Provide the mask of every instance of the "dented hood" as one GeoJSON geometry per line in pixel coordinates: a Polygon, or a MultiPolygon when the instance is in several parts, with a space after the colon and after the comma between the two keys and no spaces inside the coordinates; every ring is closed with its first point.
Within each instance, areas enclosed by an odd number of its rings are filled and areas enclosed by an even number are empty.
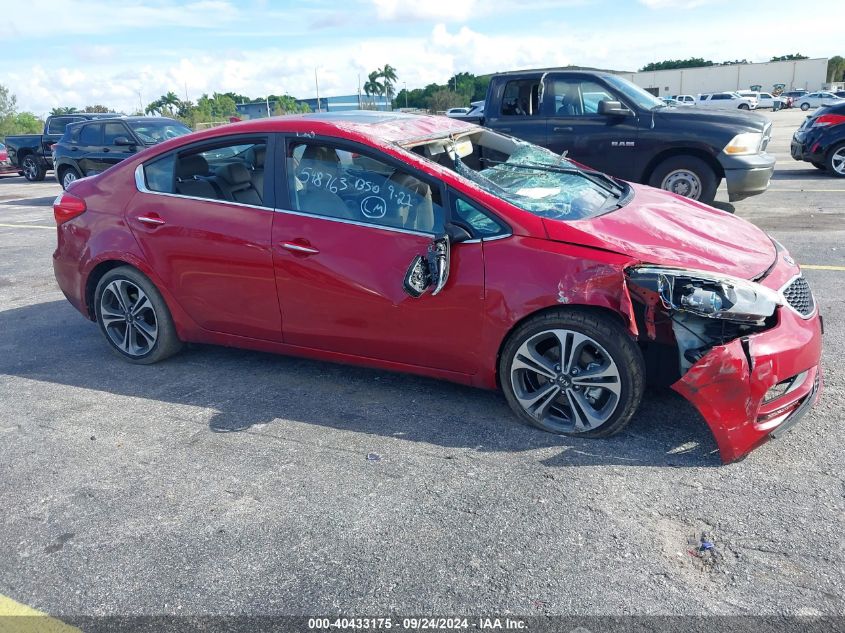
{"type": "Polygon", "coordinates": [[[756,278],[770,267],[776,258],[776,249],[770,238],[753,224],[734,215],[658,189],[632,184],[635,196],[627,205],[615,211],[590,219],[567,222],[550,219],[543,219],[549,238],[558,241],[572,242],[605,249],[630,256],[646,263],[711,271],[748,279],[756,278]]]}

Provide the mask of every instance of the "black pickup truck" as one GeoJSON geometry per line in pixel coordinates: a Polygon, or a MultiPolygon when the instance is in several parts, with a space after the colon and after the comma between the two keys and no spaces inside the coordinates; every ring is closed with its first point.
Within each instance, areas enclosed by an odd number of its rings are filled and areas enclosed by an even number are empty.
{"type": "Polygon", "coordinates": [[[735,201],[766,191],[776,159],[765,152],[771,133],[771,121],[760,115],[743,112],[717,112],[667,106],[663,101],[621,77],[605,72],[551,69],[494,74],[489,85],[483,116],[477,122],[492,129],[535,143],[595,169],[623,179],[662,188],[706,203],[712,202],[720,181],[725,178],[730,201],[735,201]]]}
{"type": "Polygon", "coordinates": [[[24,176],[29,181],[43,181],[47,170],[52,169],[52,146],[59,141],[68,125],[80,121],[106,117],[113,118],[120,115],[112,113],[73,113],[65,115],[49,116],[46,121],[43,134],[7,136],[5,140],[9,160],[24,176]]]}

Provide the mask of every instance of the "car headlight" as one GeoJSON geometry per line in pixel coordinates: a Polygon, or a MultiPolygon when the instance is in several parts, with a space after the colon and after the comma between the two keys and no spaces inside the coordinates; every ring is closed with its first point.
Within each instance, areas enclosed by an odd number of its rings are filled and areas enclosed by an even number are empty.
{"type": "Polygon", "coordinates": [[[763,140],[763,132],[745,132],[737,135],[727,144],[723,150],[725,154],[736,155],[747,155],[759,153],[758,152],[763,140]]]}
{"type": "Polygon", "coordinates": [[[722,319],[731,321],[760,324],[773,314],[777,306],[783,303],[780,294],[757,283],[739,278],[701,271],[650,266],[643,266],[629,269],[628,278],[631,283],[655,291],[666,310],[685,312],[708,318],[722,319]]]}

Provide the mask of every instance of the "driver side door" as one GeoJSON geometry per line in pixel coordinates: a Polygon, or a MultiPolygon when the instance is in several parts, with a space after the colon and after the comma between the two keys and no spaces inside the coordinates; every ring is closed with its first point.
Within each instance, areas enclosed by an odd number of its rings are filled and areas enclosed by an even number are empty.
{"type": "Polygon", "coordinates": [[[275,273],[283,324],[284,343],[385,361],[467,374],[476,373],[483,309],[483,260],[480,240],[452,245],[449,281],[437,295],[410,296],[402,284],[415,257],[425,253],[436,235],[442,235],[446,218],[442,183],[374,150],[331,139],[289,139],[283,160],[286,169],[275,174],[277,190],[287,192],[279,198],[272,230],[275,273]]]}

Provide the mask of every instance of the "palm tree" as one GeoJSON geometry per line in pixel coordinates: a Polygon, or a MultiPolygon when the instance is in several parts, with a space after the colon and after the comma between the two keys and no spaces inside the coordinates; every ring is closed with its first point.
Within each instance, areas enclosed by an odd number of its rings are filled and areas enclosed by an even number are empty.
{"type": "Polygon", "coordinates": [[[394,92],[394,85],[398,78],[395,68],[386,63],[383,68],[377,71],[379,77],[383,79],[384,92],[391,102],[395,93],[394,92]]]}
{"type": "MultiPolygon", "coordinates": [[[[373,71],[368,76],[368,80],[363,87],[365,92],[368,97],[375,95],[383,95],[386,87],[378,81],[380,76],[379,71],[373,71]]],[[[374,103],[371,99],[371,104],[374,105],[374,103]]]]}
{"type": "Polygon", "coordinates": [[[161,100],[161,104],[167,109],[172,116],[177,108],[179,107],[180,101],[179,97],[172,91],[169,91],[165,96],[164,94],[161,100]]]}

